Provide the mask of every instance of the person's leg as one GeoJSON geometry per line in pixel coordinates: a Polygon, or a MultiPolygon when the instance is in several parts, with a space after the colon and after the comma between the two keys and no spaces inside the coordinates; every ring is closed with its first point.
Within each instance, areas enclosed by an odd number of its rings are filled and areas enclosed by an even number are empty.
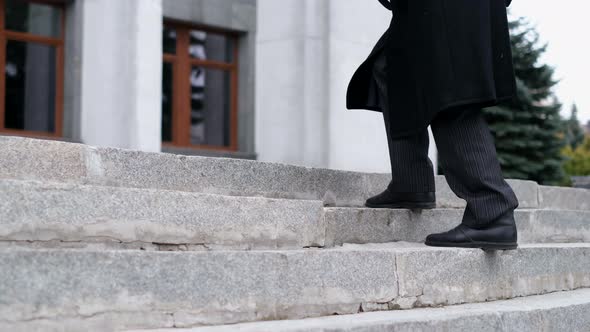
{"type": "Polygon", "coordinates": [[[379,100],[381,105],[387,136],[392,174],[392,179],[385,192],[367,200],[367,207],[412,208],[433,208],[435,204],[435,189],[433,165],[428,157],[429,139],[427,129],[415,135],[400,138],[392,139],[387,95],[386,72],[386,59],[383,52],[375,59],[373,74],[379,93],[379,100]]]}
{"type": "Polygon", "coordinates": [[[486,122],[480,109],[458,109],[439,114],[432,123],[433,132],[437,144],[441,165],[448,183],[455,194],[468,202],[460,228],[447,233],[431,235],[427,240],[427,244],[453,246],[479,247],[484,248],[513,249],[516,244],[516,229],[514,221],[514,211],[518,206],[518,201],[512,189],[503,178],[493,139],[486,122]]]}
{"type": "Polygon", "coordinates": [[[384,120],[386,128],[389,151],[392,179],[388,187],[390,191],[401,193],[420,193],[435,192],[435,187],[434,172],[433,165],[428,155],[429,145],[429,135],[426,129],[415,135],[392,139],[389,129],[389,119],[388,112],[384,112],[384,120]]]}

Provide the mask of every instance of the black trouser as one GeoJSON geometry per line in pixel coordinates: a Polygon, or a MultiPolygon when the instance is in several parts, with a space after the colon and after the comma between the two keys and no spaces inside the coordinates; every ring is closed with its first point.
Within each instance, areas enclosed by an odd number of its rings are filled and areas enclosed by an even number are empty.
{"type": "MultiPolygon", "coordinates": [[[[480,109],[463,108],[443,111],[432,121],[431,126],[438,150],[440,163],[449,186],[456,195],[466,201],[467,205],[463,218],[463,223],[469,226],[483,226],[512,211],[518,206],[518,201],[512,189],[504,180],[491,133],[480,109]]],[[[387,134],[392,173],[392,181],[388,189],[395,192],[408,193],[435,192],[433,165],[428,156],[429,144],[429,137],[427,129],[415,135],[393,139],[391,137],[386,85],[385,58],[382,51],[375,61],[374,75],[378,88],[387,134]]]]}

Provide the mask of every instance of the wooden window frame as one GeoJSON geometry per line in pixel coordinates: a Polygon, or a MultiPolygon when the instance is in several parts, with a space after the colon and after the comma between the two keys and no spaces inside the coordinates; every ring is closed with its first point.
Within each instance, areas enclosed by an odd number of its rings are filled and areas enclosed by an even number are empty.
{"type": "Polygon", "coordinates": [[[172,142],[162,142],[162,147],[187,148],[205,150],[237,152],[238,148],[238,42],[239,35],[235,32],[213,28],[202,25],[192,24],[170,20],[164,20],[164,27],[176,30],[176,50],[175,54],[163,53],[163,63],[172,63],[172,142]],[[190,134],[191,120],[191,100],[189,75],[192,66],[197,66],[205,68],[220,69],[230,73],[230,102],[229,129],[230,141],[228,146],[205,145],[192,144],[190,134]],[[191,58],[189,53],[190,39],[190,30],[196,30],[225,35],[233,44],[232,62],[228,63],[219,61],[191,58]],[[179,52],[186,52],[181,55],[179,52]]]}
{"type": "Polygon", "coordinates": [[[23,32],[12,31],[5,29],[5,6],[6,0],[0,0],[0,134],[4,134],[42,138],[61,138],[63,135],[63,115],[64,93],[64,67],[65,21],[65,5],[62,1],[36,0],[26,0],[26,2],[49,5],[60,10],[60,37],[49,37],[23,32]],[[55,48],[56,56],[55,108],[55,127],[54,132],[47,132],[26,130],[5,128],[6,86],[6,76],[5,72],[6,60],[6,50],[8,41],[28,42],[52,46],[55,48]]]}

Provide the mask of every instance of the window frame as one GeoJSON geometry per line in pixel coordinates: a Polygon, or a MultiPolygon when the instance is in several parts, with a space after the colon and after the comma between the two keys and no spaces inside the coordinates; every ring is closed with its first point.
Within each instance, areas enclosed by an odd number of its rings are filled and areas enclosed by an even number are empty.
{"type": "Polygon", "coordinates": [[[234,152],[238,151],[238,59],[239,54],[238,45],[239,34],[232,31],[201,25],[165,19],[163,27],[176,30],[176,54],[163,53],[163,64],[168,63],[172,65],[172,141],[162,141],[162,147],[187,148],[201,150],[224,151],[234,152]],[[226,146],[192,144],[190,135],[191,123],[191,98],[189,74],[193,65],[209,69],[219,69],[228,72],[230,76],[230,99],[229,130],[230,144],[226,146]],[[228,63],[215,60],[207,60],[192,58],[189,53],[190,39],[190,30],[197,30],[224,35],[233,43],[232,63],[228,63]],[[185,53],[180,54],[184,49],[185,53]]]}
{"type": "Polygon", "coordinates": [[[24,2],[35,3],[52,6],[60,11],[60,37],[50,37],[37,35],[25,32],[14,31],[5,29],[5,10],[6,0],[0,0],[0,134],[4,134],[43,138],[61,138],[63,135],[63,118],[64,96],[64,64],[65,30],[66,26],[65,21],[65,4],[60,1],[34,0],[28,0],[24,2]],[[35,43],[55,47],[56,58],[55,107],[55,127],[53,132],[34,131],[19,129],[5,128],[6,100],[6,50],[8,41],[15,41],[29,43],[35,43]]]}

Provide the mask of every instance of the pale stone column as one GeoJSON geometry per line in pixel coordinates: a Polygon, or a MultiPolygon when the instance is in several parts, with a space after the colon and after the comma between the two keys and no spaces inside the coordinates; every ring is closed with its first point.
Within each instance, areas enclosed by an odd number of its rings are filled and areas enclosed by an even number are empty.
{"type": "Polygon", "coordinates": [[[161,151],[161,95],[162,73],[162,0],[83,0],[82,48],[81,127],[81,140],[85,143],[98,146],[118,147],[148,151],[161,151]]]}
{"type": "MultiPolygon", "coordinates": [[[[260,160],[350,170],[376,172],[391,172],[384,124],[381,113],[363,111],[347,111],[345,102],[347,86],[355,70],[368,55],[378,39],[387,28],[391,19],[391,13],[383,8],[377,1],[355,0],[258,0],[258,15],[256,111],[256,145],[260,160]]],[[[431,144],[430,155],[434,163],[436,159],[435,147],[431,144]]]]}
{"type": "Polygon", "coordinates": [[[256,148],[261,161],[276,161],[302,165],[328,167],[327,145],[328,130],[327,126],[328,106],[328,67],[327,62],[328,48],[327,29],[328,23],[327,0],[258,0],[258,9],[256,81],[256,148]]]}
{"type": "Polygon", "coordinates": [[[330,92],[329,96],[330,100],[330,168],[374,172],[382,172],[386,173],[391,171],[385,127],[381,113],[366,111],[352,111],[346,110],[346,90],[353,73],[366,58],[379,38],[387,28],[391,19],[391,13],[386,10],[376,1],[342,0],[330,0],[330,92]]]}

